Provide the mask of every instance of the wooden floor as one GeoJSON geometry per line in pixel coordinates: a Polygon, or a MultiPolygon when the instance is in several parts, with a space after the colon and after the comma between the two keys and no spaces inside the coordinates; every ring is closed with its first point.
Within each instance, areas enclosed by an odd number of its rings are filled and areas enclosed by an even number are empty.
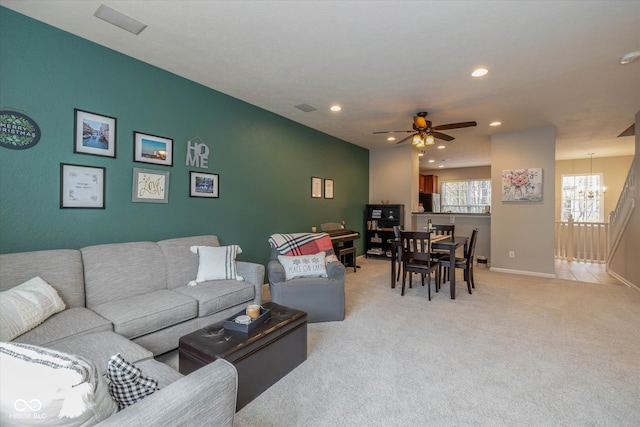
{"type": "Polygon", "coordinates": [[[609,285],[625,286],[624,284],[606,272],[605,264],[577,262],[571,262],[555,259],[555,267],[556,277],[562,279],[609,285]]]}

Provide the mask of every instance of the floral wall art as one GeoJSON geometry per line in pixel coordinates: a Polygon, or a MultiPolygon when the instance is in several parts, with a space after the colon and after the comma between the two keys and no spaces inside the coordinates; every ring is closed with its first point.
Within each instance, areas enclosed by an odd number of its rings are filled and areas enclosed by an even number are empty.
{"type": "Polygon", "coordinates": [[[537,202],[542,200],[542,168],[529,168],[525,169],[503,170],[502,175],[502,202],[537,202]]]}

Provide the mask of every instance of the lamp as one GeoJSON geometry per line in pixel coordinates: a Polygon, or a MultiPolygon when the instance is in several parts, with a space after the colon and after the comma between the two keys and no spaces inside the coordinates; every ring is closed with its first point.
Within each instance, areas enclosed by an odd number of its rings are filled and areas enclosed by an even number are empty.
{"type": "Polygon", "coordinates": [[[424,147],[425,143],[423,136],[419,133],[418,133],[414,135],[412,141],[413,145],[416,145],[416,147],[424,147]]]}
{"type": "Polygon", "coordinates": [[[435,141],[433,135],[430,134],[426,136],[426,144],[429,145],[433,145],[435,141]]]}

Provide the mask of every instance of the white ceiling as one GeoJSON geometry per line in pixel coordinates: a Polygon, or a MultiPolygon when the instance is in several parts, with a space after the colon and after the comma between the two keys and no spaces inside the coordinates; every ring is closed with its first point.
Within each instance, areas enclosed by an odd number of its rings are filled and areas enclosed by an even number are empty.
{"type": "Polygon", "coordinates": [[[477,121],[478,127],[445,131],[456,138],[443,150],[427,146],[425,158],[437,159],[432,168],[446,158],[445,167],[490,165],[490,135],[496,133],[548,126],[557,127],[557,159],[600,157],[634,154],[634,137],[616,137],[633,123],[635,113],[640,110],[640,61],[625,66],[617,63],[622,54],[640,50],[640,1],[523,1],[232,1],[0,0],[3,6],[349,142],[370,149],[392,145],[384,135],[372,135],[374,131],[411,129],[412,117],[419,111],[427,111],[434,125],[465,121],[477,121]],[[149,25],[138,37],[92,16],[102,3],[149,25]],[[484,78],[471,78],[470,73],[480,65],[490,69],[484,78]],[[318,109],[307,114],[293,106],[305,103],[318,109]],[[330,112],[328,107],[336,102],[344,107],[340,113],[330,112]],[[504,124],[494,129],[488,124],[497,119],[504,124]]]}

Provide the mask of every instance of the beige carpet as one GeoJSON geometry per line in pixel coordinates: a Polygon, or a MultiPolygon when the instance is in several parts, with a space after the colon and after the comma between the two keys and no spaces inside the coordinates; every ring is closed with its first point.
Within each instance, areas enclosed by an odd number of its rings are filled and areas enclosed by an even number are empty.
{"type": "Polygon", "coordinates": [[[236,417],[236,426],[614,426],[640,426],[640,292],[626,287],[495,273],[482,268],[476,268],[476,288],[472,296],[468,294],[459,271],[457,300],[450,300],[448,283],[429,303],[425,289],[418,285],[401,297],[399,288],[391,289],[389,285],[389,260],[358,258],[362,269],[349,270],[347,278],[347,312],[345,321],[308,325],[308,360],[240,411],[236,417]]]}

